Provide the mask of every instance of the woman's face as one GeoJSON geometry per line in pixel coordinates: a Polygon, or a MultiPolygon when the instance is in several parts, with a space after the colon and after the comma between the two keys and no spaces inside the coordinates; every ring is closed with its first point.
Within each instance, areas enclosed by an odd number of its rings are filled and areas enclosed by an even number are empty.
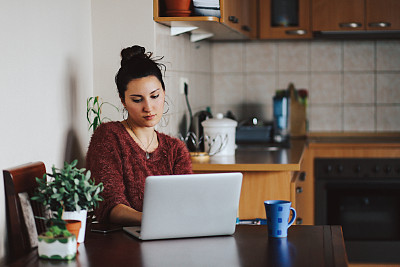
{"type": "Polygon", "coordinates": [[[163,114],[165,95],[165,93],[159,80],[155,76],[151,75],[146,77],[135,79],[129,82],[127,86],[127,90],[125,92],[125,103],[123,103],[128,112],[132,126],[137,127],[153,127],[160,121],[163,114]]]}

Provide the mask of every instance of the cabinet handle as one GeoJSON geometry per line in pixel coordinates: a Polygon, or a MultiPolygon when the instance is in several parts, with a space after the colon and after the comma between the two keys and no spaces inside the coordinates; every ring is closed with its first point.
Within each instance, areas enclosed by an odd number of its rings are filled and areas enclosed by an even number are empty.
{"type": "Polygon", "coordinates": [[[300,173],[299,178],[300,181],[305,181],[306,179],[306,171],[305,173],[304,171],[300,173]]]}
{"type": "Polygon", "coordinates": [[[251,31],[251,27],[247,26],[248,25],[243,25],[242,28],[242,30],[249,32],[251,31]]]}
{"type": "Polygon", "coordinates": [[[297,218],[296,220],[296,224],[299,225],[303,224],[303,219],[301,218],[297,218]]]}
{"type": "Polygon", "coordinates": [[[239,19],[235,16],[230,16],[229,15],[228,20],[233,23],[238,23],[239,21],[239,19]]]}
{"type": "Polygon", "coordinates": [[[303,192],[303,188],[301,187],[297,187],[296,189],[296,193],[302,193],[303,192]]]}
{"type": "Polygon", "coordinates": [[[387,22],[373,22],[368,24],[369,27],[373,27],[386,28],[391,26],[391,23],[387,22]]]}
{"type": "Polygon", "coordinates": [[[360,23],[355,22],[351,22],[349,23],[341,23],[338,25],[342,28],[358,28],[362,27],[362,24],[360,23]]]}
{"type": "Polygon", "coordinates": [[[305,30],[289,30],[285,31],[286,34],[291,35],[303,35],[307,34],[307,31],[305,30]]]}

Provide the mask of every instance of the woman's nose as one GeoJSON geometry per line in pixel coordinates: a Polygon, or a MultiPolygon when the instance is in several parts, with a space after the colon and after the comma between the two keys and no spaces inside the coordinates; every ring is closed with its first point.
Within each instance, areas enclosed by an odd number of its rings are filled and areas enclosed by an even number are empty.
{"type": "Polygon", "coordinates": [[[150,102],[148,100],[144,100],[143,103],[143,111],[148,112],[152,111],[151,110],[150,102]]]}

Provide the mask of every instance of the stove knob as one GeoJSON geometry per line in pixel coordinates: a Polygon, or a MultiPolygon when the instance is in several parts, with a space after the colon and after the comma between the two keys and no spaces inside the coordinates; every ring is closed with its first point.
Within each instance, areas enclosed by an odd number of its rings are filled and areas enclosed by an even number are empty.
{"type": "Polygon", "coordinates": [[[354,170],[355,170],[356,173],[360,173],[361,171],[361,166],[360,165],[356,165],[354,170]]]}
{"type": "Polygon", "coordinates": [[[332,165],[327,165],[326,167],[326,171],[327,173],[331,173],[333,169],[332,165]]]}
{"type": "Polygon", "coordinates": [[[375,173],[379,173],[381,169],[379,165],[375,165],[374,169],[373,167],[373,172],[375,173]]]}
{"type": "Polygon", "coordinates": [[[384,171],[386,174],[390,174],[392,171],[392,166],[388,165],[386,165],[384,169],[384,171]]]}
{"type": "Polygon", "coordinates": [[[344,166],[340,164],[340,165],[337,166],[337,169],[339,173],[342,173],[344,170],[344,166]]]}

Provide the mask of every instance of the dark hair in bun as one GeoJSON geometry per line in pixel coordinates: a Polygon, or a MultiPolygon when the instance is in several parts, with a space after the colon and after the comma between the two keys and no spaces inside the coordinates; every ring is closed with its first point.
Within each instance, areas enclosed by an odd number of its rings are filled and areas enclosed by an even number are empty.
{"type": "Polygon", "coordinates": [[[128,83],[134,79],[141,78],[153,75],[159,80],[161,84],[164,91],[165,91],[165,86],[163,81],[162,74],[161,70],[165,70],[165,65],[156,62],[162,58],[156,59],[152,59],[152,52],[146,52],[144,47],[138,46],[136,45],[131,47],[125,48],[121,51],[121,66],[115,77],[115,81],[117,86],[119,95],[122,100],[125,101],[125,92],[127,88],[128,83]]]}

